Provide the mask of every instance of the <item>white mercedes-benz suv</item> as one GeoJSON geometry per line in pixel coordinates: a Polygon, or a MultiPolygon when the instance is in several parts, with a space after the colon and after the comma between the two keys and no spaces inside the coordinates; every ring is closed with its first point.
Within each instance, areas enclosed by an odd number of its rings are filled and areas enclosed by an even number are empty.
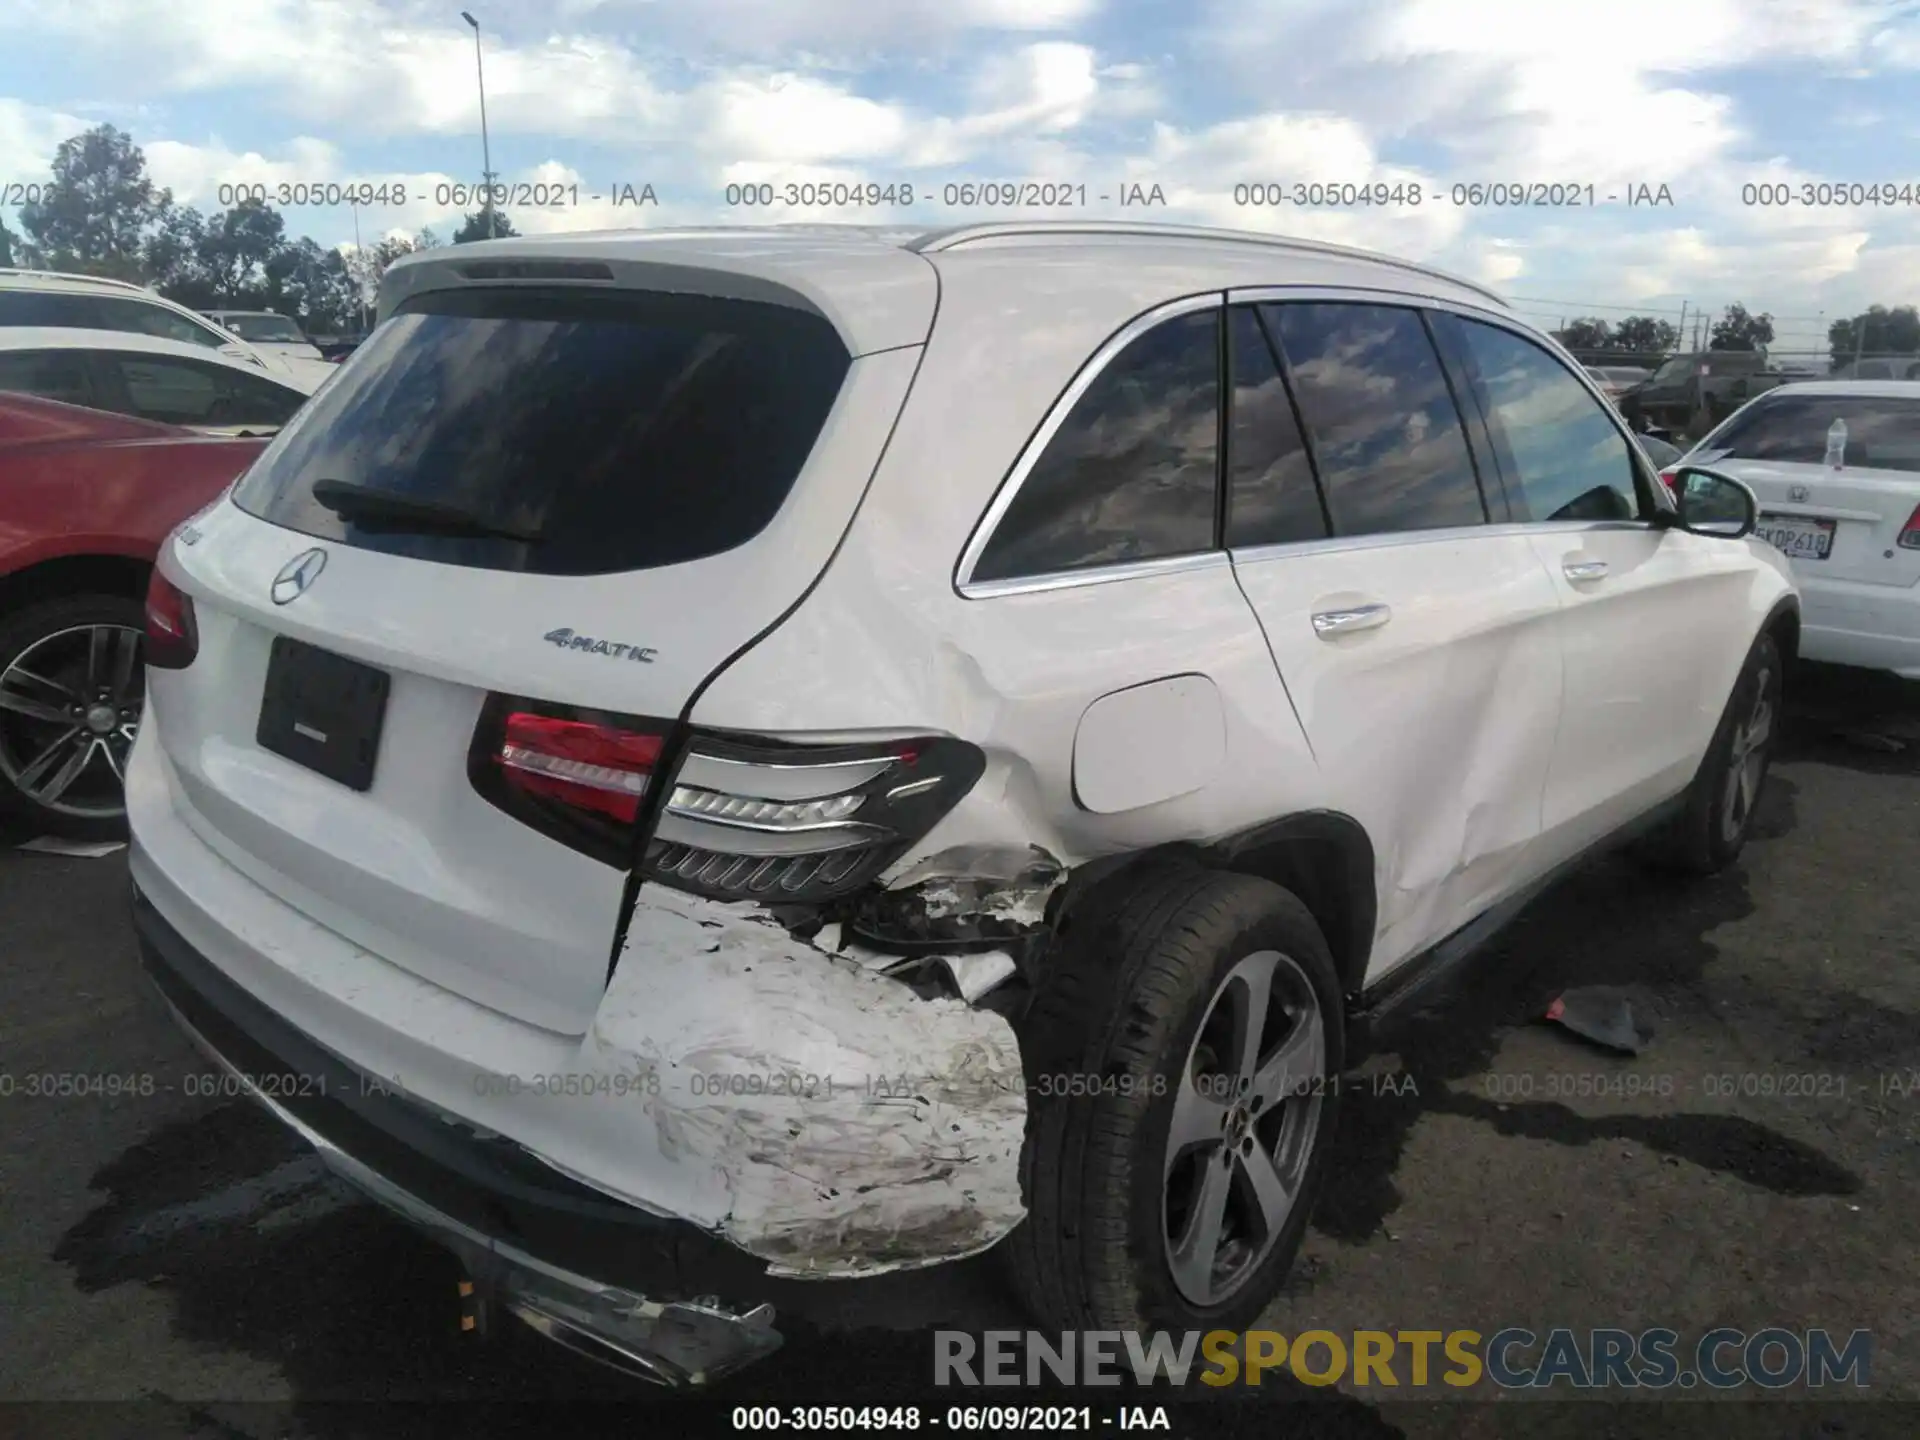
{"type": "Polygon", "coordinates": [[[135,914],[148,973],[190,1034],[347,1178],[461,1253],[476,1297],[608,1362],[677,1382],[706,1380],[773,1348],[782,1291],[1001,1249],[1036,1318],[1058,1328],[1241,1328],[1272,1299],[1307,1225],[1351,1047],[1574,861],[1627,839],[1672,868],[1715,870],[1740,852],[1766,771],[1800,619],[1787,561],[1755,538],[1752,493],[1710,470],[1683,470],[1671,494],[1580,367],[1484,289],[1408,263],[1323,245],[1176,227],[1062,223],[910,233],[828,227],[559,235],[463,246],[400,262],[384,279],[379,327],[229,493],[164,545],[148,604],[149,703],[127,776],[135,914]]]}

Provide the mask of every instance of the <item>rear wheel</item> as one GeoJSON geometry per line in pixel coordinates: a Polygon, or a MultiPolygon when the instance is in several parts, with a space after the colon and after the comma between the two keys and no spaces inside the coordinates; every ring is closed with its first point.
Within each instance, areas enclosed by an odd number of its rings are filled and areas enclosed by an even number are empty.
{"type": "Polygon", "coordinates": [[[1342,1001],[1330,954],[1314,919],[1290,892],[1257,878],[1176,865],[1129,884],[1127,896],[1104,913],[1076,924],[1026,1026],[1031,1108],[1022,1174],[1030,1216],[1007,1244],[1015,1284],[1038,1319],[1058,1328],[1243,1328],[1272,1300],[1298,1250],[1319,1184],[1335,1113],[1334,1082],[1342,1064],[1342,1001]]]}
{"type": "Polygon", "coordinates": [[[0,805],[39,833],[90,841],[125,836],[124,771],[142,713],[144,694],[144,613],[140,602],[118,595],[70,596],[38,604],[0,622],[0,805]]]}

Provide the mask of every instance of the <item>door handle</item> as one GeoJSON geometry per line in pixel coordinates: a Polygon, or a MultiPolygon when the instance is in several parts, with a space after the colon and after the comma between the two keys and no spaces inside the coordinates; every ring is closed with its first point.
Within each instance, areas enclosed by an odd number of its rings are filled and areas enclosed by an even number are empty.
{"type": "Polygon", "coordinates": [[[1313,613],[1312,618],[1313,629],[1320,637],[1325,638],[1382,627],[1391,619],[1391,608],[1384,604],[1369,604],[1313,613]]]}
{"type": "Polygon", "coordinates": [[[1606,576],[1609,570],[1608,564],[1605,560],[1569,561],[1563,563],[1563,574],[1568,581],[1575,583],[1600,579],[1606,576]]]}

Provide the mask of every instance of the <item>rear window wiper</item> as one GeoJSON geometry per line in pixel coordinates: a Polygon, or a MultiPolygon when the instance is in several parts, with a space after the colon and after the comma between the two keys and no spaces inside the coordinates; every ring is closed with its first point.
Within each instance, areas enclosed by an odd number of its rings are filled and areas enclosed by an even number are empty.
{"type": "Polygon", "coordinates": [[[529,544],[538,542],[544,537],[541,527],[522,527],[492,520],[448,503],[414,497],[335,479],[320,479],[311,485],[311,494],[319,504],[346,520],[370,530],[508,539],[529,544]]]}

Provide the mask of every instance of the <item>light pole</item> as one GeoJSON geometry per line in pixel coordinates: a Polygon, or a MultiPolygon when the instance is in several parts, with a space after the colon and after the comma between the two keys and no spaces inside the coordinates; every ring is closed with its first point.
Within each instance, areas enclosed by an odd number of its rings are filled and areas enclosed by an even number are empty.
{"type": "Polygon", "coordinates": [[[486,234],[488,239],[494,238],[493,175],[491,168],[484,90],[484,73],[481,51],[480,24],[470,12],[462,11],[461,16],[473,30],[475,38],[476,62],[483,147],[483,181],[485,189],[483,208],[486,219],[486,234]]]}

